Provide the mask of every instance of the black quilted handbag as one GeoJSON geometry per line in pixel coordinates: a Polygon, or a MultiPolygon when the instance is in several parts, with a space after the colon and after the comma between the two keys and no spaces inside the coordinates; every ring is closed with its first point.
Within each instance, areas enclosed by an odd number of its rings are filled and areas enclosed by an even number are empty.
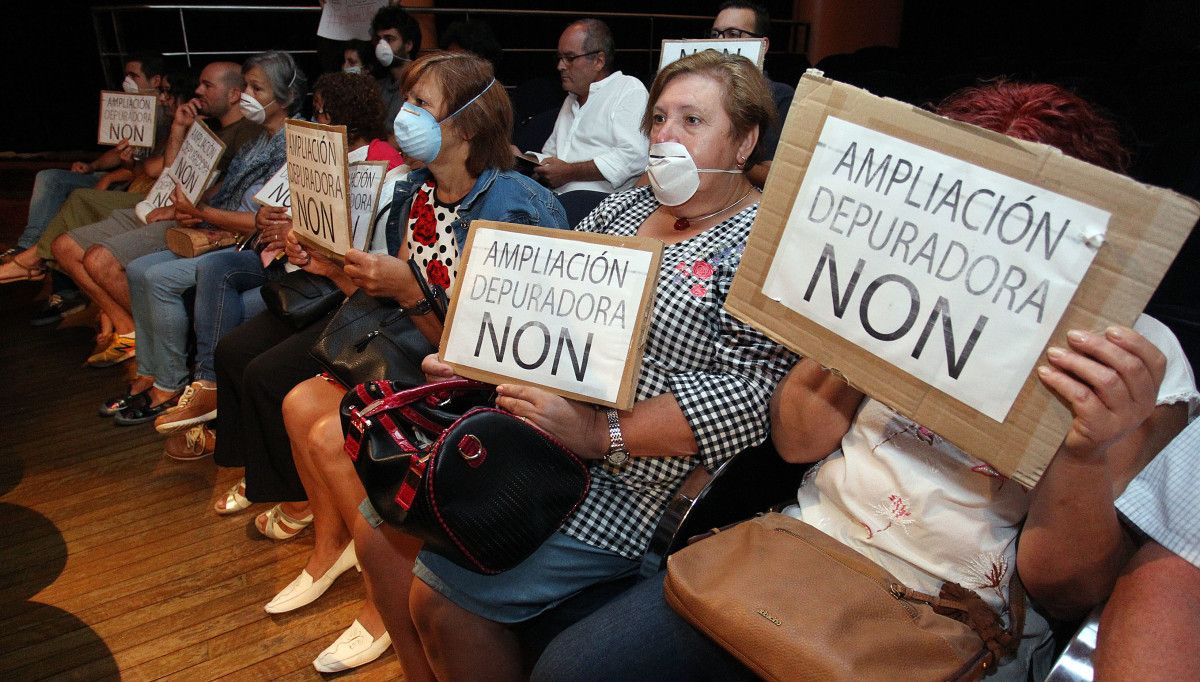
{"type": "Polygon", "coordinates": [[[529,556],[562,525],[584,499],[591,483],[587,465],[549,433],[500,409],[469,405],[489,404],[493,386],[459,378],[453,381],[409,387],[398,382],[376,381],[357,386],[342,399],[341,414],[346,449],[376,511],[385,521],[424,541],[425,548],[477,573],[496,574],[512,568],[529,556]]]}
{"type": "MultiPolygon", "coordinates": [[[[350,387],[373,380],[387,378],[413,385],[425,382],[420,367],[424,357],[437,351],[412,322],[408,311],[392,299],[371,296],[359,289],[336,312],[310,351],[310,355],[344,386],[350,387]]],[[[428,286],[414,259],[409,259],[409,265],[439,321],[445,319],[446,297],[443,289],[428,286]]]]}

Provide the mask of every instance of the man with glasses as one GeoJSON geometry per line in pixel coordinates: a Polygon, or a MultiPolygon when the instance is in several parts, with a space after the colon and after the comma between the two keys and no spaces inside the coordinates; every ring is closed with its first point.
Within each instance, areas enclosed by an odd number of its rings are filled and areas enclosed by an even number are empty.
{"type": "Polygon", "coordinates": [[[560,196],[569,192],[584,191],[608,194],[631,187],[635,177],[644,172],[648,159],[648,140],[639,127],[649,97],[646,88],[638,79],[612,70],[615,52],[612,34],[605,22],[594,19],[583,19],[570,24],[561,35],[558,44],[557,67],[564,90],[568,93],[557,117],[553,131],[541,150],[546,157],[533,171],[560,196]]]}
{"type": "MultiPolygon", "coordinates": [[[[765,7],[759,3],[742,0],[727,0],[720,5],[709,34],[710,38],[731,40],[763,38],[765,42],[763,47],[764,53],[770,49],[769,37],[770,17],[765,7]]],[[[794,88],[783,83],[773,81],[765,74],[778,114],[776,121],[765,133],[763,141],[765,161],[759,163],[747,170],[747,176],[753,184],[760,187],[764,184],[777,146],[784,121],[794,95],[794,88]]]]}

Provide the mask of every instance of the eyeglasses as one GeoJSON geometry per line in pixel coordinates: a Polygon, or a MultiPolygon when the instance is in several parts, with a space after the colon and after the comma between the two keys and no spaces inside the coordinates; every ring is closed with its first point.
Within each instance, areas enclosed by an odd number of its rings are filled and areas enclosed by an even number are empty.
{"type": "Polygon", "coordinates": [[[713,39],[738,39],[747,37],[754,38],[761,38],[766,37],[762,34],[756,33],[736,28],[730,28],[720,29],[714,28],[709,32],[709,37],[713,39]]]}
{"type": "Polygon", "coordinates": [[[569,66],[578,58],[600,54],[601,50],[593,51],[574,55],[558,53],[557,56],[557,60],[565,63],[569,66]]]}

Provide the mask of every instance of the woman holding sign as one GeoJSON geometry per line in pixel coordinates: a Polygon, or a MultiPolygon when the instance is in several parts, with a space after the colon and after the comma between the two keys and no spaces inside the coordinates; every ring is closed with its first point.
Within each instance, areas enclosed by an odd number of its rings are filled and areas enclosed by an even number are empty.
{"type": "MultiPolygon", "coordinates": [[[[736,453],[765,439],[769,394],[794,357],[723,311],[723,304],[757,212],[759,194],[742,172],[761,156],[760,135],[773,118],[773,104],[760,71],[747,59],[708,51],[679,60],[658,72],[641,125],[650,138],[650,186],[614,195],[603,202],[575,229],[606,234],[651,236],[666,243],[657,280],[656,297],[632,411],[601,410],[531,387],[499,385],[498,405],[550,432],[583,458],[593,460],[591,491],[562,529],[515,569],[493,576],[476,575],[426,551],[420,554],[411,578],[405,573],[402,533],[359,516],[353,525],[356,547],[386,621],[394,633],[410,620],[404,591],[411,586],[411,613],[435,673],[442,679],[518,679],[521,662],[512,625],[527,621],[591,586],[633,575],[671,494],[694,466],[714,469],[736,453]]],[[[449,367],[429,358],[426,372],[435,380],[453,375],[449,367]]]]}
{"type": "MultiPolygon", "coordinates": [[[[940,625],[944,641],[965,642],[962,650],[980,652],[985,639],[1000,679],[1027,679],[1038,655],[1052,651],[1046,620],[1026,607],[1020,583],[1035,602],[1056,618],[1077,618],[1106,597],[1130,547],[1112,502],[1141,466],[1178,432],[1200,402],[1182,349],[1166,327],[1143,315],[1133,329],[1114,327],[1099,332],[1069,331],[1067,347],[1050,347],[1037,376],[1074,413],[1070,431],[1037,486],[1030,491],[921,426],[853,388],[809,358],[799,362],[775,390],[771,407],[772,440],[786,461],[818,463],[801,484],[796,502],[782,512],[816,529],[838,551],[865,558],[892,575],[891,595],[907,604],[936,603],[938,614],[958,614],[943,603],[968,604],[974,627],[940,625]]],[[[539,663],[533,679],[621,679],[636,670],[736,680],[757,678],[749,669],[673,611],[664,600],[663,577],[643,583],[559,637],[539,663]],[[646,642],[670,640],[673,653],[665,657],[646,642]]],[[[999,83],[963,92],[941,105],[942,114],[1025,139],[1055,144],[1067,153],[1117,171],[1123,158],[1115,127],[1095,114],[1087,103],[1056,86],[999,83]]],[[[918,661],[896,656],[894,643],[875,640],[875,657],[837,661],[848,675],[867,674],[854,666],[878,663],[902,677],[916,677],[918,661]]],[[[796,587],[824,604],[809,630],[823,632],[830,612],[853,623],[856,611],[836,611],[846,594],[831,594],[810,580],[796,587]]],[[[786,660],[808,661],[799,641],[786,660]]],[[[819,565],[814,559],[795,566],[797,577],[819,565]]],[[[845,637],[865,637],[872,624],[861,623],[862,630],[845,637]]],[[[791,542],[783,532],[770,539],[791,542]]]]}
{"type": "MultiPolygon", "coordinates": [[[[288,237],[288,259],[310,272],[331,278],[348,294],[360,289],[371,295],[393,299],[408,307],[425,298],[405,261],[412,255],[429,282],[449,289],[471,220],[483,219],[560,228],[567,227],[565,214],[553,193],[510,169],[513,161],[507,147],[512,118],[511,105],[490,64],[470,53],[437,53],[420,58],[405,72],[408,98],[393,128],[406,159],[426,164],[396,184],[385,232],[386,253],[347,252],[343,268],[303,248],[293,235],[288,237]]],[[[240,387],[242,412],[229,417],[238,421],[234,443],[246,444],[231,456],[245,456],[247,499],[282,503],[256,520],[256,527],[270,538],[287,539],[312,523],[316,532],[315,548],[303,572],[266,606],[272,614],[299,609],[317,599],[339,574],[355,564],[348,523],[362,494],[344,507],[337,506],[331,487],[357,481],[352,469],[331,480],[313,467],[315,456],[346,464],[337,409],[347,387],[315,375],[322,369],[307,354],[316,337],[305,329],[245,363],[240,387]],[[278,434],[278,400],[292,388],[283,404],[287,438],[278,434]]],[[[378,657],[392,642],[370,601],[350,629],[313,662],[319,670],[330,672],[360,665],[378,657]]],[[[410,680],[429,676],[410,624],[407,635],[397,635],[396,646],[410,680]]],[[[218,351],[218,364],[273,323],[259,316],[228,336],[218,351]]],[[[434,345],[440,337],[440,324],[432,315],[417,313],[412,320],[434,345]]],[[[218,463],[229,456],[218,446],[218,463]]],[[[222,443],[229,441],[222,420],[222,443]]]]}

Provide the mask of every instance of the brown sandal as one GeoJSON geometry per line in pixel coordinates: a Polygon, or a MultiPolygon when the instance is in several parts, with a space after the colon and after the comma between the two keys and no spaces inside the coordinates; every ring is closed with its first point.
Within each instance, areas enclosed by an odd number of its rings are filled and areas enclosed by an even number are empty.
{"type": "Polygon", "coordinates": [[[15,258],[0,266],[0,274],[11,265],[16,274],[0,275],[0,284],[4,284],[22,281],[39,281],[45,278],[47,271],[44,261],[39,260],[35,265],[31,267],[25,265],[15,258]]]}

